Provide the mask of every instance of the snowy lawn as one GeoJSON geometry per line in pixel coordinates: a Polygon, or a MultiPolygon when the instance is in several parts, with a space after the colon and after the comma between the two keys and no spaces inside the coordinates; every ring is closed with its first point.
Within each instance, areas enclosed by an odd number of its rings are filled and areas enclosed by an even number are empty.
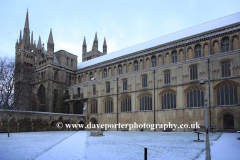
{"type": "MultiPolygon", "coordinates": [[[[144,153],[144,148],[140,146],[146,146],[162,153],[159,153],[148,149],[148,159],[152,160],[157,159],[179,160],[198,159],[205,159],[205,155],[204,150],[205,146],[205,142],[195,142],[192,140],[197,139],[197,134],[190,132],[140,132],[106,131],[102,137],[96,137],[88,136],[90,132],[84,131],[58,131],[56,132],[35,132],[13,133],[10,134],[11,138],[8,138],[6,133],[0,135],[0,160],[8,160],[15,159],[19,160],[24,159],[50,160],[58,159],[77,159],[98,160],[96,159],[113,160],[118,159],[122,160],[135,159],[133,160],[143,159],[144,153]]],[[[240,147],[240,140],[237,140],[237,137],[240,137],[240,133],[210,133],[211,153],[213,160],[225,159],[238,160],[240,147]]],[[[205,140],[205,134],[200,135],[200,139],[205,140]]]]}
{"type": "MultiPolygon", "coordinates": [[[[156,152],[148,149],[148,159],[153,160],[165,159],[170,160],[183,160],[194,159],[201,154],[205,146],[205,142],[195,142],[192,140],[197,139],[197,134],[190,132],[127,132],[121,131],[117,132],[111,131],[104,132],[104,137],[87,137],[86,148],[86,160],[101,159],[115,159],[123,160],[138,159],[144,159],[144,148],[140,146],[145,146],[161,152],[161,153],[156,152]]],[[[210,140],[216,140],[222,133],[210,133],[210,140]]],[[[200,135],[200,139],[205,140],[205,134],[200,135]]]]}
{"type": "MultiPolygon", "coordinates": [[[[224,133],[217,141],[211,142],[211,147],[210,145],[211,153],[211,158],[214,160],[239,160],[240,158],[240,140],[237,140],[238,137],[240,137],[240,133],[224,133]]],[[[205,160],[205,150],[201,155],[198,160],[205,160]]]]}
{"type": "Polygon", "coordinates": [[[14,133],[10,133],[10,137],[7,137],[7,133],[1,133],[0,136],[0,160],[19,160],[34,159],[56,145],[61,142],[68,137],[77,132],[75,131],[59,131],[55,132],[26,132],[14,133]]]}

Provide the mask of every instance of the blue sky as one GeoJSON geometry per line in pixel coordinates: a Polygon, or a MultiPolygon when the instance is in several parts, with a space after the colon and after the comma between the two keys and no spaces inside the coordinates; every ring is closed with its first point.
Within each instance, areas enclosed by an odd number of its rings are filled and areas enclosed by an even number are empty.
{"type": "Polygon", "coordinates": [[[240,0],[184,0],[124,0],[70,0],[66,1],[60,0],[23,1],[17,0],[0,0],[0,57],[8,56],[13,58],[15,55],[15,44],[19,36],[20,30],[23,30],[24,26],[27,9],[28,7],[30,29],[33,33],[34,40],[38,43],[39,34],[43,43],[46,45],[51,27],[55,44],[55,51],[61,50],[65,50],[78,56],[78,62],[81,62],[82,46],[84,35],[86,38],[88,52],[91,50],[95,32],[98,34],[99,50],[102,51],[104,36],[106,38],[108,49],[108,53],[118,50],[146,41],[187,28],[206,22],[232,14],[240,11],[240,0]]]}

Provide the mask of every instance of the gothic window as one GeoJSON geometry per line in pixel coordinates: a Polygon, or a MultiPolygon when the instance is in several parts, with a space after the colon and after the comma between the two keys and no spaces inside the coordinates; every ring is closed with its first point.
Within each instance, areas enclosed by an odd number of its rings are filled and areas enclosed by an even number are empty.
{"type": "Polygon", "coordinates": [[[147,75],[143,75],[145,76],[142,76],[142,87],[147,87],[147,75]]]}
{"type": "Polygon", "coordinates": [[[97,101],[95,100],[93,100],[91,104],[91,114],[97,113],[97,101]]]}
{"type": "Polygon", "coordinates": [[[69,74],[69,83],[71,86],[71,76],[69,74]]]}
{"type": "Polygon", "coordinates": [[[226,77],[231,76],[231,70],[230,65],[230,61],[225,61],[221,63],[222,71],[222,77],[226,77]]]}
{"type": "Polygon", "coordinates": [[[237,86],[234,84],[228,83],[224,83],[218,87],[217,90],[217,105],[229,105],[238,104],[238,95],[237,86]]]}
{"type": "Polygon", "coordinates": [[[81,76],[78,77],[78,82],[81,83],[81,76]]]}
{"type": "Polygon", "coordinates": [[[198,43],[195,47],[195,58],[203,57],[201,55],[201,45],[199,44],[198,43]]]}
{"type": "Polygon", "coordinates": [[[156,56],[153,56],[152,59],[152,67],[156,67],[156,56]]]}
{"type": "Polygon", "coordinates": [[[110,82],[106,82],[106,93],[110,93],[110,82]]]}
{"type": "Polygon", "coordinates": [[[162,95],[162,109],[171,109],[176,108],[176,93],[172,92],[174,91],[169,90],[165,91],[162,95]]]}
{"type": "Polygon", "coordinates": [[[93,85],[92,87],[93,91],[93,95],[96,95],[96,85],[93,85]]]}
{"type": "Polygon", "coordinates": [[[39,96],[40,104],[45,104],[45,88],[42,84],[39,88],[39,96]]]}
{"type": "Polygon", "coordinates": [[[188,89],[187,96],[187,107],[199,107],[204,106],[204,91],[200,88],[196,87],[191,88],[189,91],[188,89]]]}
{"type": "Polygon", "coordinates": [[[190,80],[198,79],[198,69],[196,65],[192,66],[190,68],[190,80]]]}
{"type": "Polygon", "coordinates": [[[124,79],[123,82],[123,90],[127,90],[127,79],[124,79]]]}
{"type": "Polygon", "coordinates": [[[119,75],[122,74],[122,65],[119,65],[118,68],[118,73],[119,75]]]}
{"type": "Polygon", "coordinates": [[[222,52],[228,52],[229,50],[229,39],[230,38],[226,37],[222,39],[222,52]]]}
{"type": "Polygon", "coordinates": [[[54,73],[54,80],[57,80],[58,78],[58,72],[56,70],[54,73]]]}
{"type": "Polygon", "coordinates": [[[71,67],[73,67],[73,60],[71,58],[71,67]]]}
{"type": "Polygon", "coordinates": [[[146,93],[147,94],[143,94],[140,98],[140,111],[145,110],[152,110],[152,96],[150,94],[146,93]]]}
{"type": "Polygon", "coordinates": [[[164,74],[164,84],[170,84],[171,83],[170,72],[171,71],[166,71],[164,74]]]}
{"type": "Polygon", "coordinates": [[[80,88],[78,88],[78,97],[80,97],[80,88]]]}
{"type": "Polygon", "coordinates": [[[131,98],[132,97],[126,96],[122,98],[121,101],[121,112],[130,112],[131,110],[131,98]]]}
{"type": "Polygon", "coordinates": [[[134,71],[138,71],[138,61],[134,61],[134,71]]]}
{"type": "Polygon", "coordinates": [[[42,54],[42,58],[44,58],[44,54],[42,54]]]}
{"type": "Polygon", "coordinates": [[[113,99],[107,99],[109,100],[105,101],[105,113],[112,113],[113,111],[113,99]]]}
{"type": "Polygon", "coordinates": [[[65,97],[66,99],[70,99],[69,90],[66,90],[65,93],[65,97]]]}
{"type": "Polygon", "coordinates": [[[177,53],[178,52],[174,51],[172,53],[172,63],[176,63],[177,61],[177,53]]]}
{"type": "Polygon", "coordinates": [[[53,112],[56,112],[56,106],[57,108],[56,104],[57,106],[58,93],[57,89],[54,90],[54,95],[53,108],[53,112]]]}
{"type": "Polygon", "coordinates": [[[105,68],[103,72],[103,78],[106,78],[107,76],[107,69],[105,68]]]}

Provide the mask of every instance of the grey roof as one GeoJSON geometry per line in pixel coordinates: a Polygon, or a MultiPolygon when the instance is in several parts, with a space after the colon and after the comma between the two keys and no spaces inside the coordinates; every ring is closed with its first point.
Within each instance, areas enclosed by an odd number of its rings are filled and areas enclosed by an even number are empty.
{"type": "Polygon", "coordinates": [[[240,22],[240,12],[230,15],[214,20],[195,26],[186,29],[170,34],[164,36],[148,41],[135,45],[107,54],[103,56],[98,57],[84,62],[78,63],[77,68],[78,69],[84,68],[93,65],[116,58],[122,56],[136,52],[142,50],[156,46],[180,39],[188,37],[205,32],[219,28],[230,25],[235,23],[240,22]]]}

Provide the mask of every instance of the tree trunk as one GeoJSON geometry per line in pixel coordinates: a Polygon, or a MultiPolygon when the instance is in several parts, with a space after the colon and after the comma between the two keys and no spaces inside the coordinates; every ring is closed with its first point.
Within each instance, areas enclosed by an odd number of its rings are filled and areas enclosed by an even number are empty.
{"type": "Polygon", "coordinates": [[[7,122],[8,128],[8,137],[10,137],[9,130],[9,122],[7,122]]]}

